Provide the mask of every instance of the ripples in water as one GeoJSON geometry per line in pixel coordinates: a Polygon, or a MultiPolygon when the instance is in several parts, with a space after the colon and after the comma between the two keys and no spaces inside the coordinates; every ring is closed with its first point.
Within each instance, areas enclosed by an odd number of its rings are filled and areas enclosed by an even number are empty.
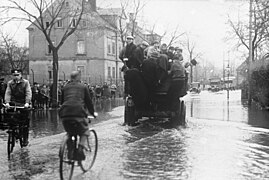
{"type": "Polygon", "coordinates": [[[178,128],[166,129],[161,127],[153,128],[147,125],[142,125],[131,130],[130,136],[133,138],[133,141],[129,141],[129,148],[126,149],[124,155],[124,170],[123,174],[126,179],[208,179],[265,179],[269,178],[268,166],[269,162],[269,137],[268,133],[265,129],[252,127],[239,123],[215,121],[189,119],[188,128],[178,128]]]}

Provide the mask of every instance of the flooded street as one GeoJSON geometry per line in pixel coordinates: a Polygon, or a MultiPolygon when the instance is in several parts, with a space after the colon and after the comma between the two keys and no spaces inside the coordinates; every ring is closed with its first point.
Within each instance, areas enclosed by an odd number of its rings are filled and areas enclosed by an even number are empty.
{"type": "MultiPolygon", "coordinates": [[[[96,161],[91,171],[84,173],[76,166],[74,179],[122,180],[127,179],[173,179],[208,180],[249,179],[253,180],[269,179],[269,112],[260,110],[254,106],[249,109],[245,103],[240,100],[240,91],[230,91],[228,100],[226,90],[215,93],[204,91],[199,94],[190,94],[185,97],[187,116],[187,127],[168,127],[165,120],[143,120],[139,126],[133,127],[123,126],[123,119],[124,108],[122,100],[118,99],[97,104],[96,108],[99,112],[98,120],[93,120],[92,127],[97,131],[99,140],[99,148],[96,161]]],[[[59,179],[58,166],[58,149],[64,133],[61,123],[57,116],[57,112],[51,110],[32,113],[31,130],[31,141],[29,147],[20,149],[17,143],[10,161],[7,160],[6,143],[7,137],[4,131],[0,131],[1,154],[0,179],[59,179]]]]}

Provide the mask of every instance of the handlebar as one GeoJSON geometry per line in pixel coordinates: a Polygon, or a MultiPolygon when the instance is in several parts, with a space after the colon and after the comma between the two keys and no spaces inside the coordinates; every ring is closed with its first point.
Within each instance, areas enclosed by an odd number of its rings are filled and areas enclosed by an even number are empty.
{"type": "Polygon", "coordinates": [[[92,120],[90,119],[95,119],[98,115],[98,113],[96,112],[94,112],[94,116],[92,115],[88,115],[87,118],[90,122],[92,120]]]}

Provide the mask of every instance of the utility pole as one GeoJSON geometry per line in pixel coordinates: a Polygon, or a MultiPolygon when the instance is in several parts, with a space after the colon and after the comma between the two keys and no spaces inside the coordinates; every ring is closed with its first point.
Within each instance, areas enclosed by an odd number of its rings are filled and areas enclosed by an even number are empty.
{"type": "Polygon", "coordinates": [[[251,71],[252,57],[252,53],[253,49],[252,44],[252,0],[250,0],[249,9],[249,50],[248,67],[248,105],[251,105],[252,98],[251,93],[252,86],[251,81],[251,71]]]}
{"type": "Polygon", "coordinates": [[[228,84],[227,91],[227,100],[229,100],[229,95],[230,81],[229,77],[230,75],[230,64],[229,53],[228,55],[228,59],[227,72],[227,80],[228,84]]]}
{"type": "Polygon", "coordinates": [[[223,51],[223,81],[222,88],[224,89],[226,87],[225,80],[225,55],[223,51]]]}

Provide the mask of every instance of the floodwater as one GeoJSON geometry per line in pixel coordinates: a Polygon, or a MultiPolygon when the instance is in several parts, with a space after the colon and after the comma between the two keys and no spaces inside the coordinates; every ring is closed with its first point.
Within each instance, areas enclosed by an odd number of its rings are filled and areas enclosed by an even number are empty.
{"type": "MultiPolygon", "coordinates": [[[[96,105],[96,108],[99,112],[99,120],[93,120],[92,127],[98,132],[99,146],[97,159],[91,171],[83,175],[78,167],[75,171],[74,179],[98,179],[102,180],[113,179],[117,180],[126,179],[169,179],[176,180],[180,179],[201,180],[228,180],[232,179],[241,180],[249,179],[253,180],[269,179],[269,113],[254,106],[250,108],[240,98],[240,91],[230,91],[228,100],[226,90],[215,93],[203,91],[199,94],[190,94],[183,98],[186,102],[187,122],[186,127],[175,127],[167,126],[167,121],[162,119],[154,120],[145,119],[136,127],[123,126],[124,107],[122,99],[112,100],[107,100],[96,105]]],[[[58,179],[58,156],[57,151],[59,147],[60,139],[52,145],[51,137],[58,137],[63,130],[60,122],[57,117],[57,112],[51,110],[32,113],[31,134],[33,144],[31,148],[16,149],[16,158],[11,159],[8,163],[2,163],[0,170],[1,174],[20,174],[11,180],[21,177],[31,179],[58,179]],[[39,157],[48,153],[49,158],[43,161],[42,166],[36,162],[25,162],[33,165],[31,170],[36,172],[25,173],[19,172],[24,163],[20,163],[20,156],[39,157]],[[49,152],[42,150],[39,139],[43,141],[48,147],[53,149],[49,152]]],[[[0,133],[1,147],[1,156],[5,156],[6,152],[3,148],[6,137],[0,133]]]]}

